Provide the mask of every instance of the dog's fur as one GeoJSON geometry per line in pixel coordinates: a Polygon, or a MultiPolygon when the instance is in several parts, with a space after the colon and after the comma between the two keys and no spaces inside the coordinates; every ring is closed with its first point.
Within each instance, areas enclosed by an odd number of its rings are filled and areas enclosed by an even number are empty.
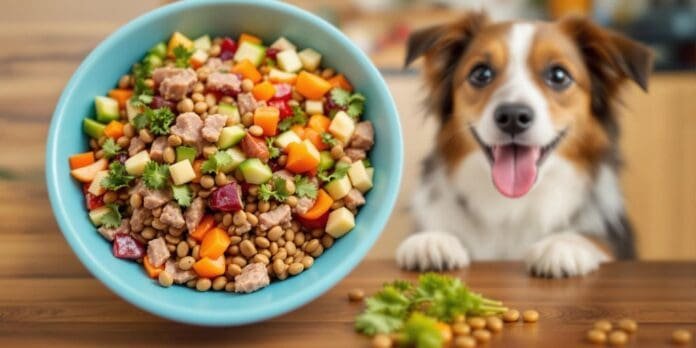
{"type": "Polygon", "coordinates": [[[646,90],[648,77],[652,67],[652,55],[649,49],[620,35],[597,26],[585,19],[572,17],[555,22],[515,22],[491,23],[485,14],[470,12],[456,22],[429,28],[416,32],[409,38],[406,65],[423,55],[425,78],[428,90],[427,103],[430,112],[438,117],[440,125],[433,153],[424,161],[421,185],[415,195],[412,209],[422,230],[403,241],[397,251],[397,263],[406,269],[441,270],[466,266],[470,260],[524,259],[532,274],[548,277],[583,275],[597,268],[599,264],[612,258],[625,259],[635,257],[633,236],[625,214],[618,179],[620,160],[618,145],[619,130],[616,109],[619,89],[625,81],[632,80],[646,90]],[[513,199],[500,194],[492,182],[491,156],[487,145],[510,143],[554,147],[544,153],[533,188],[521,197],[513,199]],[[534,125],[526,131],[503,140],[505,135],[494,126],[493,111],[500,103],[526,103],[535,113],[534,125]],[[564,90],[555,90],[545,83],[543,75],[551,66],[560,66],[572,76],[572,84],[564,90]],[[471,69],[482,62],[490,65],[496,73],[491,83],[479,89],[468,82],[471,69]]]}

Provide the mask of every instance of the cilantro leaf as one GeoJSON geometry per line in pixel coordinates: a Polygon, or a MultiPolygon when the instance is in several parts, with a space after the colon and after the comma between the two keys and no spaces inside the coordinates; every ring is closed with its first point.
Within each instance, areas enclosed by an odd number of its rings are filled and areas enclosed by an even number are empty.
{"type": "Polygon", "coordinates": [[[145,186],[151,189],[155,189],[155,190],[164,188],[167,185],[169,176],[169,166],[165,164],[160,164],[154,161],[149,161],[145,167],[142,175],[145,186]]]}
{"type": "Polygon", "coordinates": [[[365,301],[366,307],[365,311],[356,318],[355,325],[356,330],[363,333],[371,336],[380,333],[389,333],[400,329],[406,319],[410,309],[411,301],[405,292],[401,289],[391,285],[385,285],[383,289],[365,301]]]}
{"type": "Polygon", "coordinates": [[[271,198],[279,202],[283,202],[290,195],[287,190],[286,183],[285,179],[281,177],[275,176],[271,181],[263,184],[259,186],[259,191],[258,198],[263,201],[269,201],[271,198]]]}
{"type": "Polygon", "coordinates": [[[110,228],[116,228],[120,226],[122,221],[122,217],[119,211],[119,206],[113,203],[107,205],[109,212],[104,215],[101,220],[103,226],[110,228]]]}
{"type": "Polygon", "coordinates": [[[152,109],[148,107],[145,107],[142,113],[138,115],[133,119],[132,123],[135,128],[140,129],[147,127],[149,128],[150,132],[156,135],[167,135],[169,132],[169,128],[175,118],[174,113],[169,108],[165,107],[156,109],[152,109]]]}
{"type": "Polygon", "coordinates": [[[293,105],[292,107],[293,115],[284,119],[279,123],[278,128],[282,131],[286,131],[295,124],[299,124],[304,126],[307,122],[307,116],[303,109],[298,105],[293,105]]]}
{"type": "Polygon", "coordinates": [[[121,147],[111,138],[108,138],[104,143],[102,146],[103,154],[104,152],[104,157],[108,159],[111,158],[121,151],[121,147]]]}
{"type": "Polygon", "coordinates": [[[101,186],[107,189],[114,191],[124,187],[127,187],[134,178],[134,176],[128,174],[125,167],[120,161],[115,161],[110,164],[108,173],[106,177],[100,182],[101,186]]]}
{"type": "Polygon", "coordinates": [[[333,88],[330,93],[331,100],[338,106],[345,110],[348,115],[356,119],[360,117],[363,112],[364,108],[365,98],[362,94],[358,93],[351,93],[343,89],[339,88],[333,88]]]}
{"type": "Polygon", "coordinates": [[[316,198],[317,194],[317,188],[315,184],[310,181],[307,177],[296,175],[294,179],[295,188],[295,194],[299,197],[307,197],[312,199],[316,198]]]}
{"type": "Polygon", "coordinates": [[[419,348],[438,348],[443,346],[443,338],[437,326],[437,321],[434,319],[415,311],[409,318],[404,327],[405,344],[419,348]]]}
{"type": "Polygon", "coordinates": [[[201,166],[201,172],[209,174],[214,174],[223,171],[230,166],[233,160],[230,154],[225,151],[217,151],[214,155],[210,156],[201,166]]]}
{"type": "Polygon", "coordinates": [[[339,161],[335,166],[333,173],[329,174],[324,171],[318,173],[317,178],[324,182],[329,182],[338,179],[340,179],[346,176],[351,165],[348,163],[341,161],[339,161]]]}
{"type": "Polygon", "coordinates": [[[154,95],[154,90],[145,81],[150,78],[152,74],[153,68],[152,64],[147,60],[145,60],[140,63],[134,64],[132,70],[134,90],[133,96],[131,100],[135,102],[146,102],[140,99],[143,95],[146,96],[150,96],[154,95]]]}
{"type": "Polygon", "coordinates": [[[330,93],[331,100],[337,105],[343,107],[347,107],[349,103],[350,99],[350,92],[341,88],[333,88],[330,93]]]}
{"type": "Polygon", "coordinates": [[[192,196],[191,192],[188,185],[181,185],[177,186],[173,185],[171,186],[173,197],[181,207],[187,207],[191,204],[192,196]]]}
{"type": "Polygon", "coordinates": [[[149,122],[149,120],[147,116],[143,113],[141,113],[134,117],[131,122],[134,127],[139,130],[144,128],[148,126],[149,122]]]}
{"type": "Polygon", "coordinates": [[[266,142],[269,152],[269,158],[271,159],[276,158],[280,156],[280,149],[276,147],[275,148],[274,142],[276,138],[277,137],[268,137],[266,138],[266,142]]]}
{"type": "Polygon", "coordinates": [[[329,145],[327,146],[333,147],[337,145],[339,143],[338,142],[333,136],[333,135],[327,132],[323,132],[321,135],[321,138],[323,143],[329,145]]]}
{"type": "Polygon", "coordinates": [[[173,53],[175,57],[175,66],[179,68],[185,68],[189,67],[189,59],[193,54],[193,50],[186,49],[183,45],[179,45],[173,49],[173,53]]]}

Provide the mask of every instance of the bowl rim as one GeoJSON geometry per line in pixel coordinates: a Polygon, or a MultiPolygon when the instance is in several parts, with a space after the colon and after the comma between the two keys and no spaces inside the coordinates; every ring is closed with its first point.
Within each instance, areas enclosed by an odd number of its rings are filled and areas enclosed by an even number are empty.
{"type": "Polygon", "coordinates": [[[303,9],[278,1],[232,0],[201,0],[197,1],[183,1],[156,8],[131,20],[112,33],[89,53],[72,75],[62,92],[50,123],[46,145],[45,176],[51,208],[61,232],[75,254],[88,271],[111,291],[135,306],[148,312],[174,321],[203,326],[224,326],[239,325],[257,322],[281,315],[296,309],[319,297],[333,287],[358,265],[379,238],[393,210],[400,189],[403,166],[403,140],[400,122],[395,104],[389,89],[381,74],[361,49],[352,42],[338,29],[323,19],[303,9]],[[87,246],[80,238],[70,222],[70,214],[59,189],[58,161],[62,160],[57,153],[60,130],[68,101],[72,96],[79,80],[83,78],[84,72],[88,67],[96,63],[96,57],[102,55],[116,42],[122,40],[138,27],[152,21],[159,20],[167,15],[193,8],[232,4],[245,5],[277,10],[295,16],[301,17],[324,30],[335,40],[357,56],[359,65],[375,78],[380,99],[384,102],[392,121],[397,127],[390,131],[395,132],[396,153],[390,158],[395,171],[387,175],[385,179],[387,187],[382,208],[388,213],[377,215],[368,228],[378,232],[369,234],[344,260],[341,266],[304,290],[295,292],[292,296],[286,296],[276,301],[274,306],[262,306],[256,311],[243,316],[234,311],[221,311],[214,316],[183,306],[164,306],[151,300],[143,293],[124,286],[112,273],[86,252],[87,246]]]}

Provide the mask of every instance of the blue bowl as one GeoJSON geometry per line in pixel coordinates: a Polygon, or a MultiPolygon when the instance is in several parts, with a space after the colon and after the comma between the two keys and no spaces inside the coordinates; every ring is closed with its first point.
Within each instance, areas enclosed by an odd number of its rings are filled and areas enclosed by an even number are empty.
{"type": "Polygon", "coordinates": [[[403,145],[398,115],[392,98],[380,74],[361,50],[331,24],[301,9],[276,1],[239,1],[205,0],[180,2],[157,9],[132,21],[115,32],[90,53],[71,78],[60,99],[52,119],[47,145],[46,177],[52,209],[67,241],[87,269],[115,293],[135,305],[154,314],[177,321],[208,326],[238,325],[260,321],[291,311],[320,296],[344,277],[358,264],[378,238],[393,208],[400,184],[403,158],[403,145]],[[367,194],[367,203],[357,216],[356,227],[348,234],[341,238],[305,272],[251,294],[242,295],[219,292],[200,293],[182,286],[163,288],[147,277],[139,264],[114,258],[110,246],[95,230],[88,218],[80,185],[70,178],[68,160],[69,155],[87,150],[87,140],[82,131],[82,119],[93,115],[94,96],[105,94],[125,72],[156,43],[167,39],[175,30],[192,37],[206,34],[235,36],[244,31],[258,35],[268,42],[283,35],[301,47],[312,47],[323,54],[323,63],[344,73],[367,99],[365,116],[375,125],[376,144],[371,153],[371,161],[375,167],[374,188],[367,194]]]}

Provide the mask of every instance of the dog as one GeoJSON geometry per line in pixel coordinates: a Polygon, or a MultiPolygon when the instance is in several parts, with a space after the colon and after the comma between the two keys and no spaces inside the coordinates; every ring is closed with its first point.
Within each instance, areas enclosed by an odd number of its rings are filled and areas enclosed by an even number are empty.
{"type": "Polygon", "coordinates": [[[571,17],[552,22],[533,22],[517,21],[493,23],[483,12],[469,12],[455,22],[415,31],[409,38],[405,66],[422,56],[427,91],[426,107],[439,121],[434,150],[423,162],[422,181],[413,198],[412,209],[420,230],[403,241],[397,249],[396,260],[403,269],[446,270],[467,266],[471,260],[524,260],[530,274],[553,278],[586,275],[607,260],[635,258],[634,238],[625,211],[618,178],[621,162],[618,145],[619,129],[617,106],[621,87],[630,79],[646,91],[654,57],[647,47],[580,17],[571,17]]]}

